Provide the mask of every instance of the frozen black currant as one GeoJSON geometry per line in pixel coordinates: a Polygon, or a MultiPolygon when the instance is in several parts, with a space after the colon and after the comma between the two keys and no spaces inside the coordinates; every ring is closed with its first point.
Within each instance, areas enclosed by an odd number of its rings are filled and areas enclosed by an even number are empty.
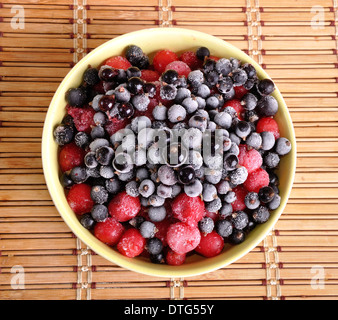
{"type": "Polygon", "coordinates": [[[158,222],[162,221],[166,218],[167,212],[166,214],[166,209],[164,206],[160,206],[158,207],[150,207],[148,211],[148,213],[149,219],[153,222],[158,222]]]}
{"type": "Polygon", "coordinates": [[[229,171],[235,170],[237,166],[239,161],[238,157],[235,154],[229,153],[224,156],[224,168],[229,171]]]}
{"type": "Polygon", "coordinates": [[[268,186],[267,186],[260,188],[258,195],[261,202],[266,204],[267,203],[271,202],[275,196],[275,193],[272,187],[268,186]]]}
{"type": "Polygon", "coordinates": [[[245,84],[248,79],[247,73],[243,70],[242,69],[238,69],[232,72],[232,77],[234,86],[241,86],[245,84]]]}
{"type": "Polygon", "coordinates": [[[229,59],[223,58],[221,58],[216,62],[215,69],[220,75],[225,76],[229,75],[232,70],[232,65],[229,59]]]}
{"type": "Polygon", "coordinates": [[[99,82],[100,80],[98,73],[98,72],[97,68],[89,68],[85,71],[84,76],[84,82],[91,86],[93,86],[99,82]]]}
{"type": "Polygon", "coordinates": [[[110,164],[113,158],[114,152],[114,151],[111,147],[103,146],[99,148],[98,148],[95,153],[97,162],[102,165],[106,165],[110,164]]]}
{"type": "Polygon", "coordinates": [[[244,202],[247,208],[251,210],[257,209],[259,207],[260,203],[258,194],[255,192],[248,192],[244,199],[244,202]]]}
{"type": "Polygon", "coordinates": [[[66,93],[66,99],[69,105],[77,107],[81,107],[82,106],[86,103],[87,99],[87,94],[84,88],[80,87],[78,88],[73,88],[69,89],[66,93]]]}
{"type": "Polygon", "coordinates": [[[202,47],[204,46],[200,47],[196,50],[196,57],[200,60],[204,61],[205,59],[206,58],[210,56],[210,50],[206,47],[202,47]]]}
{"type": "Polygon", "coordinates": [[[262,143],[262,138],[260,134],[256,132],[252,132],[246,139],[246,144],[250,147],[254,148],[255,149],[259,149],[261,147],[262,143]]]}
{"type": "Polygon", "coordinates": [[[174,84],[178,79],[179,74],[178,73],[177,71],[169,69],[162,74],[161,79],[164,82],[168,84],[174,84]]]}
{"type": "Polygon", "coordinates": [[[251,132],[251,127],[248,122],[244,121],[239,121],[236,126],[235,128],[235,132],[237,136],[243,139],[245,139],[251,132]]]}
{"type": "Polygon", "coordinates": [[[199,223],[198,225],[201,232],[205,234],[211,233],[213,231],[215,224],[213,220],[209,217],[204,217],[199,223]]]}
{"type": "Polygon", "coordinates": [[[270,201],[267,205],[269,210],[276,210],[280,205],[281,201],[281,197],[277,194],[275,194],[275,196],[272,201],[270,201]]]}
{"type": "Polygon", "coordinates": [[[98,105],[99,109],[103,112],[106,112],[112,109],[115,103],[115,95],[105,95],[101,97],[98,103],[98,105]]]}
{"type": "Polygon", "coordinates": [[[161,85],[160,92],[160,97],[165,100],[174,100],[176,96],[177,92],[177,88],[173,85],[171,84],[167,84],[162,86],[161,85]]]}
{"type": "Polygon", "coordinates": [[[80,224],[85,228],[89,230],[93,228],[95,225],[95,221],[92,217],[90,213],[86,213],[82,215],[80,219],[80,224]]]}
{"type": "Polygon", "coordinates": [[[108,198],[108,192],[104,187],[100,185],[95,185],[97,186],[93,186],[91,190],[91,197],[94,202],[100,204],[107,202],[108,198]]]}
{"type": "Polygon", "coordinates": [[[133,77],[129,79],[127,83],[127,87],[128,91],[132,93],[133,94],[139,94],[143,93],[143,88],[144,82],[141,78],[137,77],[133,77]]]}
{"type": "Polygon", "coordinates": [[[108,218],[108,209],[105,205],[99,204],[95,204],[97,205],[94,205],[91,211],[91,215],[93,219],[97,222],[101,222],[108,218]]]}
{"type": "Polygon", "coordinates": [[[280,158],[278,154],[274,152],[268,152],[263,158],[263,162],[268,168],[272,169],[277,167],[280,161],[280,158]]]}
{"type": "Polygon", "coordinates": [[[235,229],[240,230],[242,230],[248,225],[249,219],[248,215],[243,211],[238,211],[233,213],[232,213],[230,221],[231,221],[235,229]]]}
{"type": "Polygon", "coordinates": [[[203,190],[203,186],[200,180],[196,179],[196,180],[189,184],[185,184],[183,188],[185,193],[189,196],[191,197],[195,197],[200,196],[203,190]]]}
{"type": "Polygon", "coordinates": [[[275,143],[275,138],[273,133],[269,131],[265,131],[260,133],[262,139],[261,148],[265,151],[271,150],[274,147],[275,143]]]}
{"type": "Polygon", "coordinates": [[[69,174],[65,173],[63,173],[60,178],[60,181],[63,187],[66,188],[70,188],[74,183],[69,174]]]}
{"type": "Polygon", "coordinates": [[[142,181],[139,186],[139,192],[143,197],[147,198],[151,196],[155,191],[155,185],[153,181],[149,179],[146,179],[142,181]]]}
{"type": "Polygon", "coordinates": [[[85,155],[84,160],[84,162],[87,168],[96,168],[98,165],[98,163],[96,159],[96,155],[95,152],[89,152],[85,155]]]}
{"type": "Polygon", "coordinates": [[[259,206],[258,209],[255,210],[252,215],[253,221],[259,224],[265,223],[269,218],[270,217],[270,213],[266,206],[259,206]]]}
{"type": "Polygon", "coordinates": [[[149,238],[153,238],[155,235],[157,231],[155,224],[149,221],[145,221],[140,225],[139,230],[142,236],[147,239],[149,238]]]}
{"type": "Polygon", "coordinates": [[[69,143],[73,140],[74,135],[74,131],[72,127],[68,125],[62,124],[61,124],[57,126],[54,131],[54,137],[55,141],[58,145],[62,146],[69,143]]]}
{"type": "Polygon", "coordinates": [[[134,112],[134,108],[132,104],[128,102],[124,102],[126,103],[120,103],[117,108],[119,116],[123,119],[129,118],[133,116],[134,112]]]}
{"type": "Polygon", "coordinates": [[[88,178],[86,168],[81,166],[76,166],[78,167],[75,167],[71,170],[70,175],[71,179],[75,182],[73,183],[79,184],[85,182],[87,179],[88,178]]]}
{"type": "Polygon", "coordinates": [[[194,181],[195,177],[195,171],[192,166],[183,166],[185,167],[181,167],[178,171],[178,180],[183,184],[188,184],[194,181]]]}
{"type": "Polygon", "coordinates": [[[129,79],[133,77],[141,77],[141,71],[138,67],[134,66],[130,67],[126,70],[126,72],[127,78],[129,79]]]}
{"type": "Polygon", "coordinates": [[[146,250],[152,255],[157,255],[161,253],[163,249],[163,245],[161,240],[157,238],[151,238],[147,240],[146,245],[146,250]]]}
{"type": "Polygon", "coordinates": [[[245,239],[245,232],[242,230],[240,230],[234,229],[232,234],[229,237],[229,241],[233,244],[238,244],[242,243],[245,239]]]}
{"type": "Polygon", "coordinates": [[[226,220],[218,220],[216,223],[215,228],[217,233],[224,238],[225,238],[229,237],[232,233],[233,231],[233,227],[230,221],[226,220]]]}
{"type": "Polygon", "coordinates": [[[256,109],[258,113],[262,116],[266,117],[273,116],[277,113],[278,109],[278,103],[276,99],[272,96],[263,96],[258,102],[256,109]]]}
{"type": "Polygon", "coordinates": [[[276,141],[275,149],[277,154],[281,156],[288,154],[291,150],[292,147],[290,142],[287,138],[281,137],[282,138],[278,138],[276,141]]]}
{"type": "Polygon", "coordinates": [[[270,94],[275,90],[275,86],[272,80],[268,79],[264,79],[260,81],[259,81],[257,85],[257,89],[260,94],[264,96],[266,96],[270,94]]]}
{"type": "Polygon", "coordinates": [[[253,94],[249,92],[250,93],[245,94],[241,101],[241,103],[247,111],[248,110],[252,110],[256,108],[258,101],[257,97],[253,94]]]}
{"type": "Polygon", "coordinates": [[[242,68],[246,73],[248,78],[250,79],[255,78],[257,74],[256,70],[254,66],[248,63],[245,63],[242,67],[242,68]]]}

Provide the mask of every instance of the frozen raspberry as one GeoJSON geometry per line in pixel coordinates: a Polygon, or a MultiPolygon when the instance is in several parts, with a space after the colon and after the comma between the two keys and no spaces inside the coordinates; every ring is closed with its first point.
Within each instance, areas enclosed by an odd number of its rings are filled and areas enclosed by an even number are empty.
{"type": "Polygon", "coordinates": [[[179,194],[174,200],[172,204],[172,211],[175,218],[181,221],[186,223],[191,226],[195,226],[203,217],[205,212],[205,207],[204,203],[199,196],[195,197],[191,197],[184,193],[179,194]]]}
{"type": "Polygon", "coordinates": [[[181,61],[185,63],[189,66],[191,70],[194,70],[202,67],[203,65],[203,61],[199,60],[197,57],[195,52],[191,51],[187,51],[183,53],[182,53],[179,59],[181,61]]]}
{"type": "Polygon", "coordinates": [[[166,261],[168,265],[171,265],[176,266],[181,265],[185,262],[186,256],[186,254],[179,254],[170,249],[169,249],[166,255],[166,261]]]}
{"type": "Polygon", "coordinates": [[[102,222],[97,222],[94,228],[94,233],[95,237],[99,239],[101,241],[110,246],[113,246],[117,244],[121,237],[125,229],[124,229],[123,225],[114,218],[110,217],[107,218],[107,219],[102,222]]]}
{"type": "Polygon", "coordinates": [[[78,215],[82,215],[91,211],[94,205],[94,201],[91,198],[91,186],[83,183],[84,184],[76,184],[72,186],[67,195],[67,201],[69,205],[74,212],[74,213],[78,215]]]}
{"type": "Polygon", "coordinates": [[[241,101],[236,99],[232,99],[234,100],[227,101],[223,106],[221,112],[224,108],[229,107],[230,107],[234,108],[237,114],[239,119],[242,120],[243,120],[243,116],[245,112],[245,110],[241,103],[241,101]]]}
{"type": "Polygon", "coordinates": [[[243,184],[246,189],[250,192],[254,192],[258,193],[261,188],[269,185],[269,175],[264,169],[260,168],[257,169],[249,174],[247,179],[243,184]]]}
{"type": "Polygon", "coordinates": [[[188,77],[188,76],[191,71],[191,69],[185,62],[181,61],[173,61],[166,66],[165,71],[168,70],[173,70],[177,71],[177,73],[181,76],[183,76],[188,77]]]}
{"type": "Polygon", "coordinates": [[[141,209],[141,206],[140,201],[138,197],[133,197],[129,195],[124,191],[116,195],[109,203],[108,208],[110,215],[118,220],[118,221],[123,222],[127,221],[131,219],[136,216],[141,209]]]}
{"type": "Polygon", "coordinates": [[[159,80],[160,76],[160,75],[157,71],[153,70],[143,69],[145,70],[141,70],[141,79],[142,79],[147,82],[154,82],[159,80]]]}
{"type": "Polygon", "coordinates": [[[126,230],[123,234],[117,245],[117,248],[119,252],[123,255],[131,258],[135,257],[139,255],[144,251],[146,243],[146,239],[142,237],[142,236],[138,230],[134,228],[133,228],[126,230]]]}
{"type": "Polygon", "coordinates": [[[164,72],[167,65],[172,62],[178,60],[177,54],[169,50],[161,50],[156,53],[153,59],[153,63],[155,70],[159,72],[161,74],[164,72]]]}
{"type": "Polygon", "coordinates": [[[65,172],[70,170],[74,168],[75,167],[83,165],[84,161],[85,151],[81,148],[77,146],[74,142],[70,142],[72,143],[67,144],[61,148],[59,155],[59,164],[62,172],[65,172]]]}
{"type": "Polygon", "coordinates": [[[234,211],[238,211],[245,210],[246,207],[245,202],[245,196],[246,196],[248,192],[244,187],[243,185],[240,185],[232,189],[236,196],[236,200],[235,201],[231,203],[233,210],[234,211]]]}
{"type": "Polygon", "coordinates": [[[246,94],[250,91],[246,89],[242,86],[236,86],[234,87],[235,93],[235,98],[239,100],[241,100],[244,96],[246,94]]]}
{"type": "Polygon", "coordinates": [[[112,118],[106,123],[104,127],[107,132],[110,136],[122,129],[128,124],[130,120],[127,118],[123,119],[119,119],[115,117],[113,118],[112,118]]]}
{"type": "Polygon", "coordinates": [[[183,254],[189,252],[193,250],[197,247],[201,240],[201,236],[200,232],[197,227],[192,227],[182,222],[177,223],[173,224],[169,227],[167,234],[167,241],[170,248],[174,251],[179,254],[183,254]]]}
{"type": "Polygon", "coordinates": [[[200,254],[206,257],[213,257],[218,255],[222,252],[224,245],[224,241],[222,237],[215,231],[210,232],[212,233],[205,234],[201,234],[201,239],[199,244],[196,248],[195,251],[200,254]]]}
{"type": "Polygon", "coordinates": [[[277,122],[272,118],[268,117],[264,117],[257,121],[256,130],[257,133],[266,132],[264,131],[272,132],[274,135],[275,139],[277,139],[280,137],[279,128],[277,122]]]}
{"type": "Polygon", "coordinates": [[[245,167],[247,169],[248,173],[250,173],[261,167],[262,163],[263,165],[263,160],[261,155],[257,150],[253,149],[248,150],[246,145],[239,145],[239,154],[238,156],[239,162],[238,164],[245,167]]]}
{"type": "Polygon", "coordinates": [[[171,224],[171,220],[169,219],[165,219],[162,221],[158,222],[154,222],[155,225],[157,230],[158,230],[156,233],[156,238],[160,239],[165,247],[167,245],[167,241],[166,237],[168,229],[169,228],[171,224]]]}
{"type": "Polygon", "coordinates": [[[107,65],[117,69],[121,69],[126,70],[132,66],[130,62],[124,57],[120,56],[113,56],[104,61],[103,65],[107,65]]]}
{"type": "Polygon", "coordinates": [[[89,133],[91,132],[91,126],[95,126],[95,123],[93,119],[95,112],[91,107],[84,107],[82,108],[67,106],[67,113],[73,117],[74,124],[77,130],[89,133]]]}

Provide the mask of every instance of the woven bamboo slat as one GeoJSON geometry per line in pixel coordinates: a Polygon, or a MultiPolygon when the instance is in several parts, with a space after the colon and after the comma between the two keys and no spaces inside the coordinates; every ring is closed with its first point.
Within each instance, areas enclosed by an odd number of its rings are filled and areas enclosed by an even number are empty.
{"type": "Polygon", "coordinates": [[[318,28],[311,26],[316,12],[310,10],[319,3],[313,0],[283,1],[253,0],[203,0],[199,1],[179,0],[94,0],[7,0],[0,5],[0,227],[0,299],[239,299],[338,299],[338,119],[338,73],[337,40],[338,23],[337,3],[333,0],[319,1],[324,13],[323,26],[318,28]],[[230,42],[255,58],[275,81],[282,93],[291,113],[297,138],[298,156],[294,187],[287,205],[274,230],[252,251],[231,265],[211,273],[186,279],[166,279],[140,275],[117,266],[92,252],[72,234],[53,205],[44,181],[41,159],[41,135],[45,114],[54,92],[62,79],[76,62],[88,51],[110,39],[130,31],[163,25],[184,27],[208,33],[230,42]],[[25,270],[25,290],[18,290],[11,288],[12,266],[22,266],[25,270]],[[13,29],[10,23],[13,16],[12,5],[22,5],[25,10],[25,29],[13,29]],[[319,290],[311,286],[316,266],[323,268],[325,287],[319,290]],[[73,17],[84,12],[87,20],[79,21],[73,17]],[[83,49],[83,53],[77,53],[75,48],[83,49]],[[87,32],[78,38],[77,32],[87,32]]]}

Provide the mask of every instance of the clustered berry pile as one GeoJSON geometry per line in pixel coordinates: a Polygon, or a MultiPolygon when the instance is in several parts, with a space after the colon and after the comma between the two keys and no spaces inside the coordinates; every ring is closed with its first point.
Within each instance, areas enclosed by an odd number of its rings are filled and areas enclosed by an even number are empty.
{"type": "Polygon", "coordinates": [[[279,181],[274,171],[278,166],[281,157],[290,152],[291,144],[286,138],[280,137],[279,128],[273,117],[278,110],[278,103],[271,94],[276,87],[270,79],[258,80],[255,68],[234,58],[228,59],[211,56],[208,48],[204,47],[178,55],[170,50],[162,50],[155,53],[152,63],[139,46],[130,45],[123,56],[114,56],[104,61],[98,68],[88,67],[84,74],[82,85],[66,92],[67,114],[54,131],[55,140],[60,147],[59,163],[62,173],[61,182],[65,189],[68,203],[84,227],[92,231],[95,236],[127,257],[146,256],[154,263],[177,265],[184,263],[186,255],[193,252],[208,257],[217,256],[223,249],[225,243],[238,244],[244,241],[246,234],[258,224],[266,222],[270,216],[270,211],[278,208],[281,200],[278,187],[279,181]],[[131,162],[126,161],[127,155],[117,151],[121,143],[119,136],[121,129],[128,129],[138,134],[140,130],[149,128],[162,130],[166,133],[170,152],[178,152],[178,163],[160,162],[161,154],[156,141],[147,142],[144,148],[136,147],[131,162]],[[202,146],[204,135],[213,135],[217,129],[222,131],[222,144],[211,143],[213,157],[203,157],[197,148],[202,146]],[[171,132],[175,130],[189,130],[189,135],[172,147],[170,143],[171,132]],[[183,145],[187,153],[183,156],[183,145]]]}

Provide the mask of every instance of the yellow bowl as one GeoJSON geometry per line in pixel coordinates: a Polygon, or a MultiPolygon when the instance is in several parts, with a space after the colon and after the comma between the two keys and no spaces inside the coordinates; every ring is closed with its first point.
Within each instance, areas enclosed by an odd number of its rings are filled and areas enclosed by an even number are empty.
{"type": "Polygon", "coordinates": [[[280,207],[272,213],[270,219],[264,224],[258,225],[247,237],[243,243],[227,248],[218,256],[211,258],[205,258],[195,254],[188,257],[185,264],[180,266],[159,265],[150,263],[148,259],[140,257],[131,259],[122,255],[93,236],[91,232],[81,226],[76,216],[68,205],[63,188],[59,181],[58,147],[53,138],[53,130],[62,120],[65,114],[65,93],[69,88],[79,86],[82,80],[82,76],[88,65],[97,66],[108,57],[122,54],[127,45],[134,44],[140,46],[148,55],[162,49],[169,49],[175,52],[181,52],[195,49],[201,46],[209,47],[212,55],[222,57],[234,57],[254,65],[260,79],[270,78],[257,63],[242,51],[220,39],[207,34],[187,29],[173,28],[158,28],[142,30],[126,34],[109,41],[95,49],[74,66],[61,83],[52,100],[45,120],[42,141],[42,157],[45,179],[51,196],[57,209],[66,223],[76,236],[95,252],[110,261],[120,266],[133,271],[153,276],[174,277],[185,277],[197,275],[213,271],[230,264],[242,257],[258,245],[272,229],[283,211],[287,202],[293,183],[296,165],[296,145],[294,129],[287,107],[278,89],[273,94],[279,104],[279,110],[275,118],[279,125],[281,136],[288,138],[292,144],[292,151],[281,159],[279,171],[281,203],[280,207]]]}

